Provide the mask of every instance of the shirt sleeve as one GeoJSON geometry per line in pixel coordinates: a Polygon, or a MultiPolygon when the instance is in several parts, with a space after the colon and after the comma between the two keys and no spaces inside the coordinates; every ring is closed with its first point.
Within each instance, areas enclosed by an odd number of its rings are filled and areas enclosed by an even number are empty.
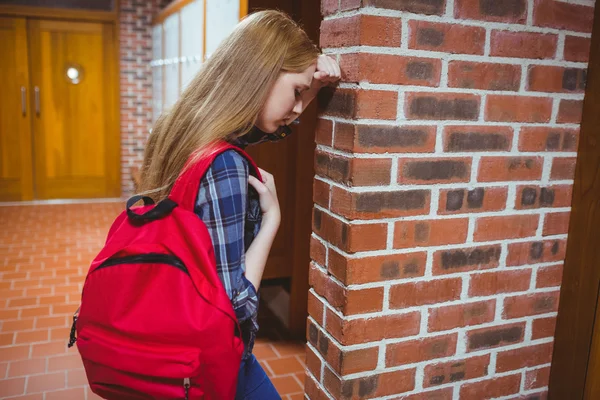
{"type": "Polygon", "coordinates": [[[228,150],[216,157],[211,166],[202,180],[195,206],[195,212],[205,224],[212,240],[215,254],[217,271],[227,294],[231,300],[236,315],[240,323],[252,318],[257,314],[258,306],[258,296],[256,290],[252,284],[245,276],[245,259],[244,228],[247,210],[248,194],[248,163],[240,154],[233,150],[228,150]]]}

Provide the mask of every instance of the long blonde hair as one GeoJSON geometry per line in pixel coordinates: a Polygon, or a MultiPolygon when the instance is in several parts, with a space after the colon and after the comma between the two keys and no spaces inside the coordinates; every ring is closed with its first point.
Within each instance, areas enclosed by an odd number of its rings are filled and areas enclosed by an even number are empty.
{"type": "Polygon", "coordinates": [[[316,61],[320,52],[300,27],[283,12],[269,10],[252,13],[242,20],[205,63],[171,109],[158,118],[150,135],[145,151],[139,190],[158,201],[167,196],[189,157],[193,154],[199,154],[210,145],[235,135],[243,135],[253,127],[270,91],[280,72],[302,72],[316,61]]]}

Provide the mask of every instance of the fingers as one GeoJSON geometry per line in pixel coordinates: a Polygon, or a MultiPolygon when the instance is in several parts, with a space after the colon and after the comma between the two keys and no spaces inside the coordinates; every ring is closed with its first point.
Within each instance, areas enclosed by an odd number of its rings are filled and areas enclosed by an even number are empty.
{"type": "Polygon", "coordinates": [[[264,193],[268,191],[268,188],[261,182],[256,178],[250,174],[248,182],[259,194],[264,193]]]}
{"type": "Polygon", "coordinates": [[[314,77],[319,80],[329,82],[334,82],[338,81],[341,77],[341,70],[337,61],[330,57],[325,55],[321,55],[318,59],[317,66],[317,70],[315,73],[314,77]]]}

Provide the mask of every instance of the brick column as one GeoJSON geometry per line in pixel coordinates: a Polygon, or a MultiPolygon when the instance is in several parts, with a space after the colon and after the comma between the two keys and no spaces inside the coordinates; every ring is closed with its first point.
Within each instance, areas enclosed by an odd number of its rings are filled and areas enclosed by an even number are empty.
{"type": "Polygon", "coordinates": [[[567,231],[593,13],[593,1],[515,0],[322,0],[321,47],[340,58],[344,78],[338,89],[320,94],[321,116],[318,124],[310,278],[306,391],[310,399],[380,398],[427,399],[542,398],[546,396],[567,231]]]}
{"type": "Polygon", "coordinates": [[[155,0],[144,2],[137,2],[133,0],[121,0],[119,6],[120,94],[121,154],[121,161],[122,191],[123,195],[130,195],[133,190],[132,169],[140,167],[143,160],[143,152],[152,121],[152,72],[149,65],[152,57],[152,19],[158,12],[169,4],[171,0],[155,0]]]}

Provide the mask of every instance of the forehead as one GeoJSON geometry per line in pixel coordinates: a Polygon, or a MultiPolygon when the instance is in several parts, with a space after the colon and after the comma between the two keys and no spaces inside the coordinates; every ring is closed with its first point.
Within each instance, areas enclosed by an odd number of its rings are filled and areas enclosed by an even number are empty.
{"type": "Polygon", "coordinates": [[[316,69],[316,65],[312,65],[301,72],[285,72],[284,75],[286,75],[291,82],[299,84],[303,84],[310,85],[311,81],[316,69]]]}

